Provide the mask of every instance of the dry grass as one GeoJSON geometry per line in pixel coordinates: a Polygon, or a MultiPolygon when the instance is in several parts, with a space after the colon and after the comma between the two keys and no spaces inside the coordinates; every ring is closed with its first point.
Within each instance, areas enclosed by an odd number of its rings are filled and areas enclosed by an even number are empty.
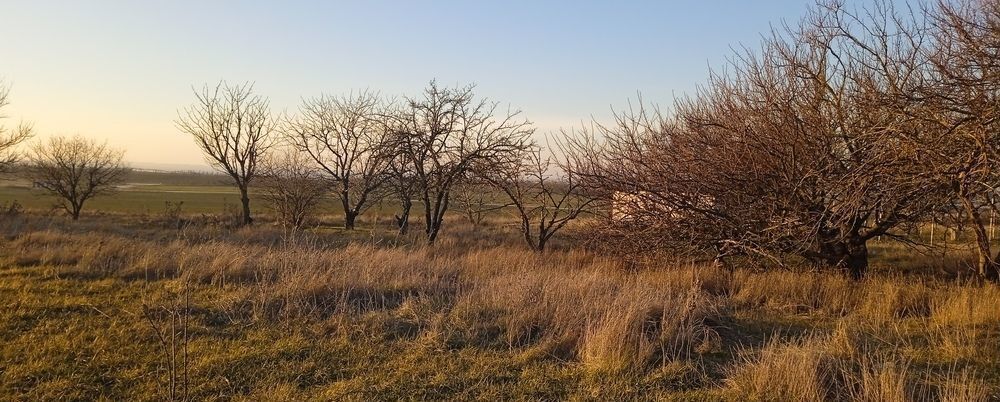
{"type": "Polygon", "coordinates": [[[813,339],[807,339],[791,344],[782,344],[772,340],[754,355],[748,350],[744,351],[745,356],[743,361],[732,368],[727,378],[729,386],[737,397],[752,400],[775,400],[824,401],[829,397],[834,368],[830,357],[818,348],[819,342],[813,339]]]}
{"type": "Polygon", "coordinates": [[[994,393],[991,394],[991,389],[980,379],[976,378],[970,374],[968,370],[954,370],[949,373],[949,375],[942,380],[938,395],[939,399],[943,402],[978,402],[982,401],[995,400],[998,396],[994,393]]]}
{"type": "Polygon", "coordinates": [[[839,331],[830,336],[813,335],[785,342],[773,339],[757,350],[747,349],[742,351],[742,360],[730,368],[727,384],[733,399],[773,401],[818,401],[845,400],[869,402],[902,402],[918,400],[941,400],[990,401],[990,390],[981,379],[969,375],[968,371],[957,371],[954,367],[945,372],[944,380],[936,385],[921,378],[918,371],[900,350],[864,350],[864,345],[854,344],[855,340],[845,338],[843,332],[839,331]]]}
{"type": "Polygon", "coordinates": [[[272,229],[163,231],[104,223],[68,228],[27,221],[7,225],[1,299],[13,307],[3,318],[1,356],[10,366],[0,372],[0,393],[13,398],[161,398],[156,386],[162,363],[151,328],[137,318],[140,306],[165,306],[178,292],[191,291],[194,321],[191,371],[194,396],[257,399],[625,399],[652,398],[794,400],[985,400],[996,397],[1000,366],[995,346],[1000,339],[1000,292],[995,285],[964,284],[933,277],[877,275],[860,284],[831,273],[728,271],[710,267],[671,263],[636,271],[608,258],[570,249],[538,256],[496,235],[460,233],[431,248],[410,239],[357,234],[351,241],[332,242],[322,234],[288,235],[272,229]],[[69,362],[59,356],[69,346],[98,354],[86,363],[69,362]],[[75,328],[72,338],[52,330],[67,324],[75,328]],[[101,338],[103,356],[84,340],[101,338]],[[128,356],[116,354],[117,343],[127,343],[128,356]],[[482,243],[470,242],[476,236],[490,237],[482,243]]]}

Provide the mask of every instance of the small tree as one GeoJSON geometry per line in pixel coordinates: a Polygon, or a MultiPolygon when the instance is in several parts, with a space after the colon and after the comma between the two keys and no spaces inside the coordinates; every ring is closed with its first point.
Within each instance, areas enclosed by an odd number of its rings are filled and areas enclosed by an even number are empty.
{"type": "Polygon", "coordinates": [[[297,152],[290,150],[284,150],[283,152],[271,154],[263,162],[260,184],[264,198],[278,215],[281,222],[294,229],[300,228],[321,203],[323,195],[328,191],[329,184],[323,181],[321,174],[313,167],[309,158],[297,152]]]}
{"type": "Polygon", "coordinates": [[[54,137],[45,142],[40,142],[33,147],[28,157],[30,164],[28,173],[35,185],[60,198],[62,207],[69,213],[73,220],[77,220],[85,202],[93,197],[113,193],[115,186],[123,181],[128,171],[123,164],[124,151],[111,148],[106,144],[79,137],[54,137]]]}
{"type": "Polygon", "coordinates": [[[544,252],[550,239],[570,222],[586,213],[599,200],[586,191],[572,171],[562,168],[563,164],[555,163],[552,156],[543,156],[541,147],[534,147],[523,154],[523,158],[494,168],[490,171],[482,172],[489,182],[507,196],[520,222],[520,230],[527,245],[536,252],[544,252]]]}
{"type": "MultiPolygon", "coordinates": [[[[9,172],[14,165],[20,160],[21,155],[15,151],[15,147],[33,137],[32,126],[26,123],[20,123],[15,129],[9,129],[0,123],[0,173],[4,173],[9,172]]],[[[0,80],[0,111],[9,104],[9,86],[0,80]]],[[[7,116],[0,114],[0,121],[7,116]]]]}
{"type": "Polygon", "coordinates": [[[450,202],[452,187],[462,180],[474,164],[485,169],[515,159],[529,144],[529,138],[533,131],[529,122],[521,118],[519,111],[501,112],[497,103],[486,100],[476,100],[472,86],[457,88],[441,88],[433,80],[425,90],[422,98],[407,99],[402,111],[398,115],[399,150],[406,159],[417,186],[418,197],[424,208],[425,232],[429,243],[433,243],[439,234],[450,202]]]}
{"type": "Polygon", "coordinates": [[[304,101],[300,109],[300,115],[289,122],[286,132],[289,142],[312,159],[330,179],[344,211],[345,229],[354,230],[356,218],[380,199],[384,193],[379,191],[384,183],[389,179],[389,165],[393,149],[390,143],[392,132],[390,127],[386,122],[387,114],[382,111],[383,107],[377,93],[363,92],[356,95],[342,98],[324,96],[304,101]]]}
{"type": "Polygon", "coordinates": [[[487,214],[501,210],[512,205],[508,203],[498,203],[496,197],[497,193],[493,192],[489,181],[471,177],[461,181],[452,192],[457,209],[464,213],[470,224],[474,226],[480,226],[487,214]]]}
{"type": "Polygon", "coordinates": [[[273,135],[276,125],[276,118],[271,114],[268,99],[254,94],[252,83],[248,83],[232,86],[222,82],[213,88],[206,85],[201,92],[195,92],[196,102],[178,113],[177,127],[194,138],[195,142],[202,150],[213,167],[229,175],[240,192],[243,224],[252,224],[249,194],[249,187],[258,174],[259,162],[274,142],[273,135]]]}
{"type": "Polygon", "coordinates": [[[388,182],[388,191],[392,193],[400,202],[400,212],[394,218],[399,234],[407,234],[409,227],[409,220],[414,198],[417,195],[418,187],[412,170],[405,155],[397,152],[390,161],[389,166],[389,170],[390,176],[388,182]]]}

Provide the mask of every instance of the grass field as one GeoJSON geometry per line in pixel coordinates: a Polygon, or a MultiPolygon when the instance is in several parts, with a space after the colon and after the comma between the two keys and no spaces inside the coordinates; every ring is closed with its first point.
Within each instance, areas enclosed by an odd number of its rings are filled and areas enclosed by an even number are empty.
{"type": "MultiPolygon", "coordinates": [[[[121,189],[114,195],[96,197],[85,204],[85,211],[105,211],[131,213],[160,213],[164,211],[166,202],[178,203],[183,202],[183,210],[192,213],[217,213],[223,211],[227,204],[238,205],[239,195],[234,188],[222,186],[182,186],[160,185],[132,185],[121,189]]],[[[7,185],[0,188],[0,204],[15,201],[30,209],[47,210],[58,208],[58,199],[26,186],[7,185]]]]}
{"type": "Polygon", "coordinates": [[[956,280],[945,259],[931,259],[900,274],[893,259],[906,250],[887,246],[880,249],[873,276],[856,284],[835,273],[726,270],[674,261],[654,261],[638,271],[596,254],[563,248],[542,256],[526,251],[510,231],[494,224],[476,228],[455,222],[439,245],[426,248],[418,237],[395,237],[388,226],[376,231],[313,230],[293,236],[269,225],[234,230],[210,225],[168,229],[163,222],[126,215],[86,216],[80,222],[35,214],[3,218],[0,229],[5,239],[0,250],[0,346],[0,399],[28,400],[158,400],[184,397],[201,400],[280,400],[517,399],[540,400],[994,400],[1000,396],[1000,288],[956,280]]]}
{"type": "MultiPolygon", "coordinates": [[[[173,207],[182,202],[179,212],[183,215],[217,215],[231,213],[240,207],[239,193],[226,176],[214,174],[170,172],[131,171],[124,184],[118,186],[113,194],[99,196],[86,201],[83,214],[122,214],[155,216],[165,214],[169,203],[173,207]]],[[[0,205],[8,205],[15,201],[23,207],[36,213],[59,215],[63,213],[57,198],[38,188],[32,188],[30,181],[14,175],[0,180],[0,205]]],[[[371,224],[372,219],[390,220],[397,211],[397,202],[393,199],[385,199],[373,204],[359,220],[359,225],[371,224]]],[[[331,196],[322,201],[317,212],[322,223],[341,224],[343,210],[339,202],[331,196]]],[[[251,188],[251,207],[255,215],[268,216],[271,212],[270,206],[257,200],[257,190],[251,188]]],[[[453,202],[454,219],[463,219],[458,202],[453,202]]],[[[420,201],[414,201],[414,214],[419,213],[420,201]]],[[[504,214],[494,211],[486,214],[493,216],[504,214]]]]}
{"type": "MultiPolygon", "coordinates": [[[[218,213],[223,211],[227,205],[239,205],[239,195],[235,188],[229,184],[224,176],[204,174],[133,171],[114,194],[96,197],[85,204],[85,211],[96,211],[130,213],[161,213],[165,210],[166,202],[176,203],[183,202],[182,211],[192,213],[218,213]]],[[[30,181],[13,177],[0,182],[0,204],[16,201],[26,208],[43,211],[58,208],[58,199],[45,193],[40,189],[32,188],[30,181]]]]}
{"type": "Polygon", "coordinates": [[[749,264],[732,272],[687,261],[652,260],[639,267],[578,249],[574,242],[585,233],[566,232],[544,256],[527,251],[510,223],[499,213],[474,228],[457,211],[449,219],[443,240],[429,248],[418,235],[397,236],[386,216],[393,212],[391,202],[376,208],[361,221],[361,231],[344,231],[333,203],[325,205],[321,216],[305,232],[291,233],[269,223],[267,206],[255,205],[263,225],[233,230],[213,219],[236,205],[237,195],[216,176],[174,176],[142,172],[112,196],[94,199],[78,223],[50,210],[53,200],[17,181],[0,182],[0,202],[19,201],[28,212],[0,218],[0,311],[0,399],[31,400],[396,400],[400,399],[521,400],[940,400],[953,401],[1000,400],[1000,288],[968,281],[968,233],[936,234],[950,246],[918,251],[890,241],[872,243],[873,275],[859,283],[830,272],[757,271],[749,264]],[[165,202],[182,202],[187,224],[178,228],[163,211],[165,202]]]}

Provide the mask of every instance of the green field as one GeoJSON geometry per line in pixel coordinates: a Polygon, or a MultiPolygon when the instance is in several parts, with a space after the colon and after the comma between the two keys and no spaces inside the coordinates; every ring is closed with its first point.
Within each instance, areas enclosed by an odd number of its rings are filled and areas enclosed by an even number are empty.
{"type": "MultiPolygon", "coordinates": [[[[85,205],[85,212],[97,210],[111,212],[138,213],[158,213],[164,211],[166,202],[178,203],[183,202],[182,211],[189,213],[217,213],[223,211],[227,204],[237,205],[240,197],[234,188],[221,186],[144,185],[127,185],[112,195],[100,196],[88,201],[85,205]]],[[[35,189],[21,185],[5,185],[0,188],[0,202],[5,203],[17,201],[26,208],[41,210],[58,208],[58,199],[35,189]]]]}
{"type": "MultiPolygon", "coordinates": [[[[157,215],[166,212],[167,203],[175,204],[182,203],[180,212],[185,215],[222,214],[238,210],[240,201],[238,192],[226,176],[215,174],[171,172],[132,171],[124,183],[112,194],[95,197],[85,203],[83,214],[108,213],[157,215]]],[[[30,181],[14,174],[0,180],[0,207],[16,201],[24,208],[40,213],[52,212],[62,213],[58,197],[47,194],[44,190],[32,187],[30,181]]],[[[373,204],[359,219],[359,224],[373,218],[390,219],[397,211],[397,202],[393,199],[385,199],[373,204]]],[[[342,207],[332,194],[319,205],[318,215],[327,215],[334,220],[342,218],[342,207]]],[[[260,199],[259,194],[251,187],[251,207],[255,216],[270,214],[270,206],[260,199]]],[[[456,200],[451,209],[459,219],[462,214],[460,202],[456,200]]],[[[411,219],[417,218],[420,202],[415,200],[411,219]]],[[[501,195],[492,194],[490,203],[499,203],[501,195]]],[[[490,211],[484,215],[491,216],[503,215],[498,211],[490,211]]]]}
{"type": "MultiPolygon", "coordinates": [[[[182,211],[186,213],[218,213],[224,211],[227,204],[235,206],[239,204],[239,196],[235,187],[231,186],[225,176],[211,174],[176,172],[133,171],[114,194],[99,196],[87,201],[84,208],[85,213],[95,211],[129,213],[160,213],[164,211],[167,202],[176,203],[183,202],[182,211]]],[[[13,174],[0,182],[0,203],[9,203],[15,200],[27,209],[43,211],[58,208],[59,200],[40,189],[32,188],[30,181],[13,174]]]]}

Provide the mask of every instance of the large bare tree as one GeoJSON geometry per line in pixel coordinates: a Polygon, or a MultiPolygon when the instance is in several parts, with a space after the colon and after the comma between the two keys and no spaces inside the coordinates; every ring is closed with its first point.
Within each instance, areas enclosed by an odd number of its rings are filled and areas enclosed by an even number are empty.
{"type": "Polygon", "coordinates": [[[124,152],[110,147],[105,143],[101,143],[80,137],[55,137],[35,144],[28,155],[29,166],[27,172],[34,185],[43,189],[60,199],[61,205],[73,220],[77,220],[86,201],[96,196],[109,194],[115,191],[116,185],[124,180],[128,172],[123,163],[124,152]]]}
{"type": "MultiPolygon", "coordinates": [[[[10,172],[14,165],[21,159],[21,155],[16,150],[17,146],[25,142],[33,136],[32,126],[30,124],[21,122],[17,127],[12,129],[0,124],[0,173],[10,172]]],[[[0,111],[9,104],[10,86],[0,80],[0,111]]],[[[0,121],[8,116],[0,114],[0,121]]]]}
{"type": "Polygon", "coordinates": [[[642,233],[660,233],[664,243],[722,254],[752,254],[782,263],[786,255],[795,255],[818,264],[839,267],[859,279],[868,268],[868,241],[878,236],[903,237],[893,231],[904,223],[920,221],[936,205],[943,185],[923,167],[924,154],[917,142],[923,125],[900,111],[894,94],[912,93],[923,86],[920,57],[924,24],[882,2],[857,14],[833,1],[818,5],[800,26],[772,34],[759,50],[747,50],[734,56],[723,74],[716,74],[695,96],[679,100],[671,117],[641,106],[617,114],[615,124],[597,127],[598,134],[569,141],[575,171],[611,197],[616,191],[630,195],[647,215],[629,224],[642,233]]]}
{"type": "Polygon", "coordinates": [[[300,113],[287,124],[286,137],[296,148],[305,153],[318,165],[332,183],[344,212],[345,229],[354,230],[356,218],[380,200],[386,192],[380,191],[387,180],[391,178],[390,163],[393,157],[392,128],[388,121],[388,114],[378,93],[365,91],[354,95],[342,97],[322,96],[304,101],[300,108],[300,113]]]}
{"type": "Polygon", "coordinates": [[[240,194],[243,224],[253,223],[250,206],[249,187],[259,173],[259,163],[270,147],[275,143],[274,136],[277,120],[271,112],[268,99],[256,94],[251,83],[232,85],[222,82],[213,87],[206,85],[199,91],[195,91],[196,102],[178,112],[177,127],[182,131],[191,135],[212,166],[231,177],[240,194]]]}
{"type": "Polygon", "coordinates": [[[530,123],[521,117],[520,111],[500,110],[499,104],[486,99],[475,99],[472,86],[452,88],[441,87],[432,80],[421,98],[407,98],[398,118],[397,137],[399,144],[397,148],[405,157],[418,188],[418,199],[422,202],[424,209],[425,232],[429,243],[433,243],[439,234],[450,202],[453,186],[461,180],[473,165],[488,169],[492,166],[516,159],[529,144],[529,138],[533,131],[530,123]]]}

